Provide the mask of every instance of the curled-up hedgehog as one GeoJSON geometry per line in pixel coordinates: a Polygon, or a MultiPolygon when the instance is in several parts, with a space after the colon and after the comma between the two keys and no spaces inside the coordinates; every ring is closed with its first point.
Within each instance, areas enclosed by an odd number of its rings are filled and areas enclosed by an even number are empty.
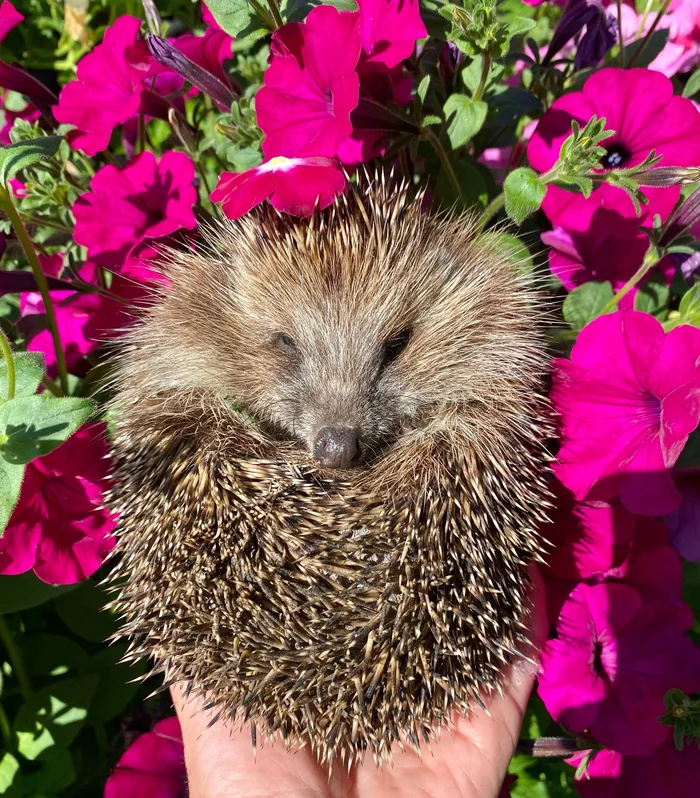
{"type": "Polygon", "coordinates": [[[504,670],[526,635],[527,568],[541,546],[536,529],[546,506],[547,422],[542,418],[540,384],[546,361],[537,294],[518,273],[511,253],[494,247],[494,236],[479,234],[472,217],[434,217],[381,177],[340,198],[333,207],[303,220],[261,210],[235,222],[219,220],[207,233],[207,247],[168,257],[169,285],[128,337],[120,358],[113,444],[117,476],[111,504],[119,512],[117,602],[133,657],[150,657],[167,684],[183,682],[229,723],[251,722],[260,739],[280,735],[289,746],[309,745],[322,761],[360,762],[366,752],[386,761],[395,742],[417,746],[501,685],[504,670]]]}

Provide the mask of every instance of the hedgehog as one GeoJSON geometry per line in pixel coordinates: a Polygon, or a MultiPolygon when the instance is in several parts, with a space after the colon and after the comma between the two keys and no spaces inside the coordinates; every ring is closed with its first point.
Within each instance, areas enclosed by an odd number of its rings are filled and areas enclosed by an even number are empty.
{"type": "Polygon", "coordinates": [[[216,219],[195,248],[162,256],[168,282],[136,327],[127,333],[118,360],[111,444],[116,473],[109,503],[119,515],[114,582],[122,636],[130,641],[129,658],[149,658],[166,686],[184,682],[215,715],[233,726],[250,723],[253,740],[281,738],[289,748],[309,747],[322,763],[359,763],[369,753],[379,765],[391,759],[392,747],[427,745],[457,713],[467,714],[503,685],[504,672],[527,638],[528,567],[542,551],[538,528],[546,516],[549,424],[541,393],[546,362],[541,299],[511,253],[469,215],[426,213],[421,196],[381,175],[359,181],[330,207],[300,219],[261,208],[236,221],[216,219]]]}

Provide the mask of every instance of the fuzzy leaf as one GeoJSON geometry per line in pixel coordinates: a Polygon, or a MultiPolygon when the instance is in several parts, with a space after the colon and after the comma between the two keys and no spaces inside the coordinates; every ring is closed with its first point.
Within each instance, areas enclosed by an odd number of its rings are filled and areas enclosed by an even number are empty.
{"type": "Polygon", "coordinates": [[[422,126],[438,125],[442,123],[442,118],[436,115],[426,115],[422,121],[422,126]]]}
{"type": "Polygon", "coordinates": [[[564,318],[574,330],[578,331],[600,315],[607,304],[612,300],[614,295],[610,282],[595,282],[591,281],[578,287],[569,293],[564,301],[562,310],[564,318]]]}
{"type": "Polygon", "coordinates": [[[215,20],[226,33],[240,40],[249,36],[256,38],[260,35],[264,35],[267,31],[266,26],[256,15],[252,14],[248,0],[207,0],[207,5],[215,20]]]}
{"type": "Polygon", "coordinates": [[[33,459],[51,452],[72,435],[92,414],[94,406],[90,400],[72,397],[50,398],[43,395],[21,396],[0,405],[0,441],[4,441],[0,446],[0,454],[5,461],[13,465],[24,465],[33,459]]]}
{"type": "MultiPolygon", "coordinates": [[[[15,368],[15,397],[30,396],[35,394],[45,373],[44,358],[42,353],[21,352],[12,354],[15,368]]],[[[0,396],[7,396],[7,364],[3,359],[0,363],[0,396]]]]}
{"type": "Polygon", "coordinates": [[[21,486],[24,474],[25,465],[14,465],[6,461],[4,458],[0,457],[0,536],[4,533],[15,506],[19,498],[21,486]]]}
{"type": "Polygon", "coordinates": [[[505,195],[505,209],[508,216],[519,224],[529,215],[539,209],[546,193],[546,187],[542,184],[537,175],[532,169],[524,167],[513,170],[506,178],[503,187],[505,195]]]}
{"type": "Polygon", "coordinates": [[[62,140],[62,136],[47,136],[31,140],[16,143],[0,148],[0,184],[6,187],[9,180],[15,176],[19,171],[41,160],[52,158],[57,152],[62,140]]]}
{"type": "Polygon", "coordinates": [[[472,139],[479,131],[485,122],[488,109],[487,103],[480,101],[475,101],[461,94],[454,94],[449,97],[443,108],[445,116],[448,121],[447,134],[453,149],[457,149],[472,139]]]}

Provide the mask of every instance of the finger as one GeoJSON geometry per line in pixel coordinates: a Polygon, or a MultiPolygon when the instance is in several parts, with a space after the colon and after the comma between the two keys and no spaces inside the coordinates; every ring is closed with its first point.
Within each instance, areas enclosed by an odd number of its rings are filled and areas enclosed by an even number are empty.
{"type": "Polygon", "coordinates": [[[221,720],[211,725],[213,714],[202,709],[202,701],[193,696],[186,698],[183,685],[175,685],[170,689],[182,730],[190,798],[271,798],[281,796],[288,798],[319,798],[335,794],[333,781],[341,775],[335,773],[330,783],[327,770],[322,769],[308,751],[289,752],[281,742],[259,745],[254,754],[249,724],[242,729],[232,729],[221,720]]]}

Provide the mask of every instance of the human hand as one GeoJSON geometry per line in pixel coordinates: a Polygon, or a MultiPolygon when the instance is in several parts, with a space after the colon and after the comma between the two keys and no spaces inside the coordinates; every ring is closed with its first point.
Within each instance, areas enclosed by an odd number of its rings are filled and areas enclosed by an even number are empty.
{"type": "MultiPolygon", "coordinates": [[[[412,750],[394,750],[393,764],[379,769],[369,755],[363,764],[348,769],[335,765],[329,779],[328,772],[308,750],[289,752],[280,741],[259,746],[254,757],[249,728],[233,731],[220,721],[208,728],[211,716],[200,710],[199,702],[191,697],[185,701],[183,691],[178,685],[171,690],[182,730],[191,798],[390,798],[497,798],[517,742],[525,710],[536,674],[536,666],[522,658],[513,664],[505,682],[503,697],[495,693],[487,703],[488,713],[476,708],[469,718],[455,716],[453,728],[443,731],[440,739],[422,750],[422,758],[412,750]]],[[[535,659],[546,637],[547,625],[541,575],[533,568],[531,642],[531,650],[524,653],[535,659]]]]}

